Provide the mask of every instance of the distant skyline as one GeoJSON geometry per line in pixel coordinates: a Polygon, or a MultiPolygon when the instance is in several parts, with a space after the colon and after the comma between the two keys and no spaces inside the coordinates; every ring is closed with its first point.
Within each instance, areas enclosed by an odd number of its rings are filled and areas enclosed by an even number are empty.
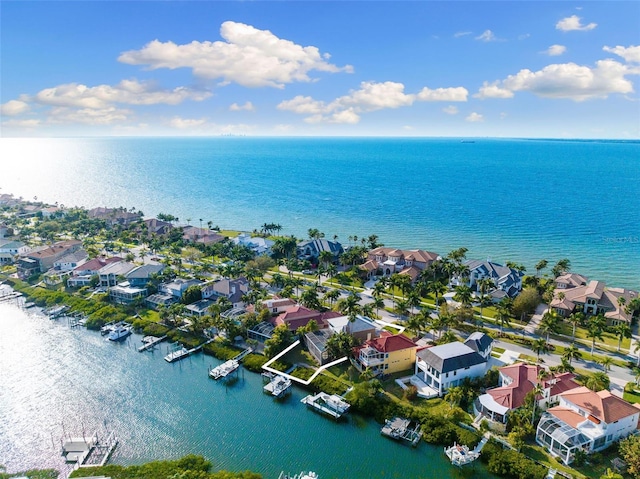
{"type": "Polygon", "coordinates": [[[220,135],[299,136],[424,136],[640,139],[640,1],[534,1],[341,2],[89,1],[1,1],[0,122],[2,136],[216,136],[220,135]]]}

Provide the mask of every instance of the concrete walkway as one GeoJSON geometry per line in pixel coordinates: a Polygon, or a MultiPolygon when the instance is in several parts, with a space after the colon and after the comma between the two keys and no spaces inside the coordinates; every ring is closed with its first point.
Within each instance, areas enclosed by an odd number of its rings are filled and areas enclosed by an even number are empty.
{"type": "Polygon", "coordinates": [[[546,304],[542,303],[536,308],[536,310],[534,314],[528,324],[524,328],[526,332],[533,335],[538,328],[543,316],[547,312],[548,308],[546,304]]]}

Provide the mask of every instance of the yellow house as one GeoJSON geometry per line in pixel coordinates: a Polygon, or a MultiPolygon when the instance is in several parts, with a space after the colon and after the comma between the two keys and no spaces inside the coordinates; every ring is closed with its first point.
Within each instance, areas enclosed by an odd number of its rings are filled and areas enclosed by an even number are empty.
{"type": "Polygon", "coordinates": [[[398,334],[394,335],[384,330],[379,337],[365,342],[363,346],[356,351],[355,364],[361,370],[369,369],[374,375],[379,374],[389,374],[414,368],[418,346],[406,336],[402,334],[398,334]]]}

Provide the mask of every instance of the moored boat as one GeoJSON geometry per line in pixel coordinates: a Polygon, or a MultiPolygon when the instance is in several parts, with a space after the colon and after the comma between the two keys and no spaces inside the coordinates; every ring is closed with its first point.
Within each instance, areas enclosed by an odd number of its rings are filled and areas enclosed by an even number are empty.
{"type": "Polygon", "coordinates": [[[132,333],[132,327],[124,324],[119,324],[110,332],[108,336],[108,340],[113,341],[122,341],[132,333]]]}

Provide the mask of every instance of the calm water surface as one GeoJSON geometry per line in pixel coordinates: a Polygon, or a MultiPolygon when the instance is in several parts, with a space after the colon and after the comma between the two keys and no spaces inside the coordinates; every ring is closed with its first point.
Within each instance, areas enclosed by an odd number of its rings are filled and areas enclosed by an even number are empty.
{"type": "Polygon", "coordinates": [[[235,470],[249,469],[263,474],[266,479],[276,478],[280,471],[315,470],[322,479],[489,477],[480,464],[462,473],[448,463],[441,448],[422,444],[414,450],[380,436],[378,423],[353,415],[346,422],[336,423],[312,412],[298,401],[306,394],[298,388],[283,402],[275,402],[263,393],[261,376],[244,371],[237,383],[228,387],[207,378],[207,366],[219,364],[215,359],[201,354],[175,364],[165,363],[166,342],[158,351],[140,354],[136,350],[141,336],[135,335],[121,345],[109,342],[97,332],[69,328],[63,319],[52,321],[34,312],[26,312],[12,305],[0,303],[0,462],[11,471],[47,466],[69,471],[60,454],[60,439],[64,433],[74,435],[90,434],[104,425],[116,431],[120,441],[112,459],[112,463],[133,464],[160,458],[177,458],[188,453],[202,454],[213,462],[216,468],[235,470]]]}
{"type": "Polygon", "coordinates": [[[461,246],[469,248],[468,257],[503,262],[510,260],[525,264],[531,273],[537,260],[569,258],[575,271],[615,286],[640,288],[640,142],[476,139],[474,143],[462,143],[457,139],[331,138],[125,138],[117,139],[0,139],[2,163],[1,191],[52,202],[90,207],[119,205],[141,209],[148,217],[166,211],[197,225],[200,219],[228,228],[252,230],[267,222],[281,223],[284,233],[304,237],[308,228],[315,227],[347,244],[349,236],[376,234],[389,246],[425,249],[443,254],[461,246]]]}

